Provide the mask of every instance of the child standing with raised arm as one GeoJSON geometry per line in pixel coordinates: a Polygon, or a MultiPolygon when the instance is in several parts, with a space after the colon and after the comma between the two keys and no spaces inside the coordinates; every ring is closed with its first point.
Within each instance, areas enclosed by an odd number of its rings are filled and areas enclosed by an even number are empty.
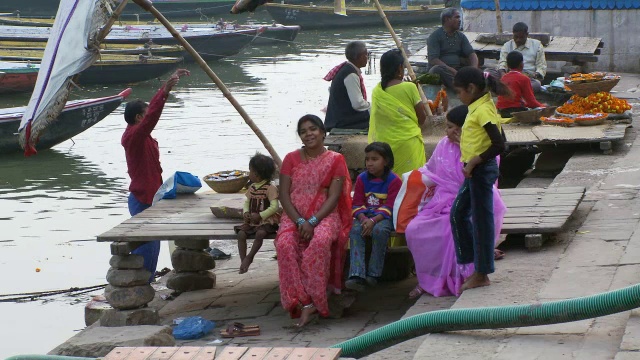
{"type": "Polygon", "coordinates": [[[250,159],[249,166],[249,178],[252,183],[246,193],[246,198],[243,208],[244,224],[234,227],[237,234],[239,255],[241,260],[241,265],[239,271],[240,275],[247,272],[256,254],[261,247],[264,239],[267,235],[276,233],[278,229],[280,213],[279,213],[278,188],[271,183],[275,170],[275,164],[272,158],[261,154],[256,154],[250,159]],[[247,238],[251,235],[255,235],[253,244],[249,253],[247,255],[247,238]]]}
{"type": "Polygon", "coordinates": [[[401,179],[391,171],[394,165],[394,158],[392,150],[389,144],[382,142],[374,142],[365,147],[365,160],[366,170],[359,175],[356,181],[353,198],[353,224],[350,234],[350,265],[349,278],[345,283],[345,287],[358,291],[364,291],[367,285],[371,286],[375,285],[382,274],[386,251],[390,235],[393,230],[392,213],[395,200],[402,184],[401,179]],[[371,241],[371,252],[367,267],[365,253],[366,241],[371,241]]]}
{"type": "Polygon", "coordinates": [[[493,186],[500,174],[496,157],[506,148],[501,133],[500,119],[491,96],[491,91],[501,96],[509,96],[510,89],[488,73],[472,67],[466,67],[459,70],[454,79],[454,88],[463,104],[468,105],[468,114],[462,128],[460,141],[461,161],[464,165],[463,171],[465,178],[453,204],[450,217],[458,264],[468,264],[474,262],[475,272],[465,281],[460,290],[490,285],[488,274],[494,273],[494,255],[495,233],[493,197],[493,186]]]}

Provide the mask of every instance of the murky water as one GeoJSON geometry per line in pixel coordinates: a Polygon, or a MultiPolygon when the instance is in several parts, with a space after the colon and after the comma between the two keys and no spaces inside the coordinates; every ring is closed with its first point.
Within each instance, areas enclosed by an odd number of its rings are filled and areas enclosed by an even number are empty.
{"type": "MultiPolygon", "coordinates": [[[[108,243],[96,243],[95,237],[129,217],[126,202],[128,179],[120,138],[125,126],[122,106],[94,127],[74,138],[34,157],[0,156],[0,295],[90,286],[104,283],[110,255],[108,243]]],[[[365,28],[356,30],[316,31],[301,32],[294,44],[248,48],[239,56],[209,64],[271,141],[281,157],[301,144],[293,128],[298,118],[308,112],[324,117],[320,110],[326,105],[329,83],[321,79],[328,71],[344,59],[343,50],[348,40],[365,40],[378,61],[381,54],[395,45],[384,28],[365,28]]],[[[168,101],[160,122],[153,134],[159,141],[164,175],[168,176],[175,171],[186,171],[201,176],[219,170],[236,168],[247,169],[249,157],[257,151],[266,152],[257,138],[222,94],[196,65],[188,64],[193,75],[181,81],[168,101]]],[[[0,358],[16,354],[46,353],[84,327],[83,307],[91,292],[82,296],[60,296],[22,303],[0,302],[0,358]]],[[[395,29],[413,51],[423,46],[436,23],[424,27],[406,27],[395,29]]],[[[74,92],[75,98],[89,98],[115,94],[127,86],[87,88],[74,92]]],[[[160,85],[158,80],[132,85],[132,97],[149,100],[160,85]]],[[[28,102],[29,94],[0,97],[0,107],[23,106],[28,102]]],[[[378,71],[364,76],[369,95],[379,80],[378,71]]],[[[167,247],[163,244],[158,268],[170,267],[167,247]]]]}

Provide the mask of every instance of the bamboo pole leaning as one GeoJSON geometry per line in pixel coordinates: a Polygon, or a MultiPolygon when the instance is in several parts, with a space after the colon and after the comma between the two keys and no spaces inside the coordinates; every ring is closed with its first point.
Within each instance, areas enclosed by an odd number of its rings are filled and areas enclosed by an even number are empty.
{"type": "Polygon", "coordinates": [[[499,34],[502,34],[503,30],[501,17],[500,2],[499,0],[494,0],[494,2],[496,10],[495,9],[497,24],[497,30],[499,34]]]}
{"type": "MultiPolygon", "coordinates": [[[[416,82],[416,76],[410,63],[407,55],[404,49],[402,42],[397,35],[394,30],[382,8],[380,4],[379,0],[374,0],[374,3],[377,9],[380,16],[385,24],[398,48],[401,52],[404,59],[404,64],[412,81],[416,82]]],[[[429,117],[433,116],[432,112],[428,104],[428,100],[421,86],[418,83],[418,90],[421,98],[425,105],[426,111],[429,117]]]]}
{"type": "Polygon", "coordinates": [[[150,0],[132,0],[145,10],[151,13],[155,18],[159,20],[172,35],[194,58],[198,64],[213,81],[227,99],[235,108],[247,124],[259,138],[263,145],[275,161],[278,167],[281,167],[282,161],[269,141],[259,128],[234,97],[219,77],[211,69],[197,52],[175,29],[170,23],[153,5],[150,0]]]}

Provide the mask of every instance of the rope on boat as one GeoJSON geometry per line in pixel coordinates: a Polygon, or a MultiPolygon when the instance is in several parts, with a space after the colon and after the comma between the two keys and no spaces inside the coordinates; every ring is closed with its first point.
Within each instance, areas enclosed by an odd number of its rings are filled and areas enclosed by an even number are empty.
{"type": "Polygon", "coordinates": [[[103,284],[101,285],[97,285],[85,287],[72,287],[68,289],[54,290],[38,292],[21,293],[9,294],[0,295],[0,302],[13,302],[30,301],[34,301],[40,298],[54,296],[64,294],[69,294],[69,296],[75,296],[83,294],[100,289],[105,288],[107,284],[103,284]]]}

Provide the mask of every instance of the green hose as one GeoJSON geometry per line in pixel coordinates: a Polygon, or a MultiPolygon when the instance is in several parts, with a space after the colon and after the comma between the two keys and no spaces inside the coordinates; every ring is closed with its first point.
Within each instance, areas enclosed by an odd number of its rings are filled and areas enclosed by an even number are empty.
{"type": "Polygon", "coordinates": [[[331,346],[333,348],[342,348],[341,356],[348,357],[360,358],[414,337],[447,331],[505,328],[545,325],[576,321],[618,313],[640,307],[640,283],[622,289],[585,297],[542,303],[523,305],[434,311],[413,316],[395,322],[341,343],[331,346]]]}

